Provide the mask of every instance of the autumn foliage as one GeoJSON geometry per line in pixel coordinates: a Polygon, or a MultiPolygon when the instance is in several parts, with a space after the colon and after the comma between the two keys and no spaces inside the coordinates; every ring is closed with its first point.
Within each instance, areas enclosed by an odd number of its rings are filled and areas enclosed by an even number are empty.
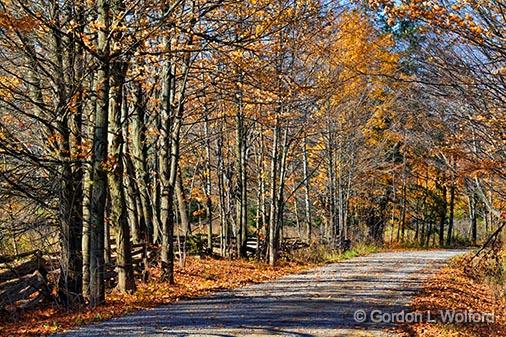
{"type": "MultiPolygon", "coordinates": [[[[191,255],[257,260],[275,267],[289,246],[297,248],[318,247],[339,253],[359,244],[436,247],[475,246],[500,242],[506,206],[505,84],[504,4],[497,0],[425,1],[420,0],[347,2],[310,0],[205,0],[183,1],[124,0],[72,1],[15,0],[0,3],[0,254],[12,262],[25,252],[35,250],[59,264],[51,282],[43,282],[52,292],[49,299],[69,308],[85,306],[104,308],[113,287],[130,303],[144,303],[150,286],[138,283],[155,264],[162,291],[155,292],[160,298],[190,291],[185,282],[193,283],[176,267],[191,255]],[[178,277],[185,280],[171,289],[178,277]]],[[[200,279],[199,289],[218,287],[219,282],[200,279]]],[[[250,262],[227,262],[226,268],[251,266],[250,262]]],[[[15,277],[9,290],[19,290],[23,277],[15,277]]],[[[202,269],[206,259],[190,264],[202,269]]],[[[11,265],[0,264],[0,272],[7,272],[11,265]]]]}
{"type": "Polygon", "coordinates": [[[237,288],[248,284],[272,280],[288,273],[298,272],[310,266],[306,265],[285,263],[278,267],[273,267],[260,263],[235,260],[202,258],[189,258],[184,269],[176,268],[176,275],[177,285],[171,285],[157,281],[160,271],[156,269],[151,270],[153,277],[153,282],[139,284],[135,294],[123,294],[117,291],[112,291],[107,294],[107,304],[101,305],[95,308],[79,307],[67,309],[52,303],[30,311],[14,314],[14,316],[4,315],[0,327],[1,336],[39,336],[63,331],[73,327],[122,315],[133,311],[152,307],[198,296],[203,296],[216,291],[237,288]]]}

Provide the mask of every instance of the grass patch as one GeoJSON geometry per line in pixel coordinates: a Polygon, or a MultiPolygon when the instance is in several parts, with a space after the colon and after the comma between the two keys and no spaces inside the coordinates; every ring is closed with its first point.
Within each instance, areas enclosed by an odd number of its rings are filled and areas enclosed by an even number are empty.
{"type": "Polygon", "coordinates": [[[314,245],[307,248],[297,250],[291,253],[289,256],[285,257],[286,260],[297,263],[308,263],[317,265],[321,265],[331,263],[336,263],[359,256],[363,256],[382,251],[379,246],[363,244],[358,244],[349,250],[341,252],[322,245],[314,245]]]}

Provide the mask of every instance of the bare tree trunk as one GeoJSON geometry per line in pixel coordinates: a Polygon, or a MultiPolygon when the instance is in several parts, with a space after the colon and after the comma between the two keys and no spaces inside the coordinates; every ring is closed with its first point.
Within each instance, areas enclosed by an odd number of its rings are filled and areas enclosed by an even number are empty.
{"type": "Polygon", "coordinates": [[[430,238],[433,231],[433,227],[432,218],[429,219],[428,227],[426,235],[426,237],[425,245],[427,248],[430,244],[430,238]]]}
{"type": "Polygon", "coordinates": [[[295,219],[295,224],[297,228],[297,231],[299,238],[302,238],[303,236],[300,219],[299,216],[298,205],[298,201],[294,190],[293,195],[293,211],[295,219]]]}
{"type": "Polygon", "coordinates": [[[334,151],[335,147],[334,136],[334,130],[332,126],[332,122],[328,117],[327,126],[327,164],[328,186],[329,192],[328,196],[329,202],[328,210],[329,214],[329,221],[327,229],[325,235],[328,242],[332,248],[336,248],[336,241],[338,234],[339,236],[338,227],[339,223],[338,218],[338,214],[336,210],[336,179],[334,151]]]}
{"type": "Polygon", "coordinates": [[[451,246],[453,238],[454,217],[455,195],[455,176],[453,171],[452,170],[451,178],[450,193],[449,212],[449,216],[448,229],[446,241],[447,246],[451,246]]]}
{"type": "MultiPolygon", "coordinates": [[[[90,232],[90,215],[91,197],[92,187],[91,183],[93,179],[92,176],[92,172],[93,168],[87,165],[83,167],[84,171],[83,186],[83,211],[82,209],[83,219],[82,244],[83,270],[82,273],[82,293],[85,298],[89,298],[90,264],[90,247],[91,243],[90,232]]],[[[92,123],[95,112],[95,102],[93,99],[90,106],[93,110],[88,112],[90,119],[92,123]]]]}
{"type": "Polygon", "coordinates": [[[275,116],[275,123],[273,127],[273,138],[271,160],[271,171],[270,175],[271,181],[270,201],[271,199],[269,222],[268,252],[268,260],[270,265],[275,265],[277,258],[277,251],[276,232],[278,211],[277,210],[278,205],[277,200],[277,186],[278,164],[278,154],[280,127],[279,117],[275,116]]]}
{"type": "Polygon", "coordinates": [[[187,204],[184,192],[182,185],[182,178],[180,170],[178,170],[176,180],[175,189],[175,193],[177,198],[177,202],[180,220],[182,227],[183,231],[183,235],[186,237],[191,234],[191,227],[190,222],[188,216],[187,204]]]}
{"type": "MultiPolygon", "coordinates": [[[[151,178],[152,187],[152,191],[151,208],[153,216],[153,232],[151,238],[147,234],[146,242],[161,243],[162,217],[162,188],[161,179],[162,167],[161,163],[162,159],[162,150],[160,147],[160,138],[152,145],[155,149],[155,153],[160,153],[161,155],[154,156],[153,161],[153,171],[158,173],[151,178]]],[[[161,131],[161,122],[157,124],[157,129],[161,131]]],[[[160,120],[161,118],[157,116],[156,120],[160,120]]]]}
{"type": "Polygon", "coordinates": [[[257,174],[257,206],[255,224],[256,222],[256,242],[257,246],[256,257],[259,260],[262,253],[260,248],[261,244],[261,230],[265,225],[265,185],[264,176],[265,172],[264,165],[264,143],[262,125],[259,123],[258,138],[259,138],[257,148],[256,154],[257,174]]]}
{"type": "MultiPolygon", "coordinates": [[[[162,184],[161,206],[162,236],[162,247],[161,251],[162,271],[162,280],[174,284],[174,242],[173,238],[174,234],[174,192],[176,183],[179,160],[180,132],[182,126],[185,98],[185,94],[191,59],[191,55],[188,51],[185,56],[182,71],[183,76],[178,86],[176,86],[175,65],[170,62],[167,62],[164,70],[162,92],[162,126],[161,130],[162,148],[162,155],[160,161],[162,184]]],[[[171,42],[166,38],[165,44],[170,51],[171,42]]],[[[193,44],[190,36],[188,44],[193,44]]]]}
{"type": "Polygon", "coordinates": [[[109,194],[107,194],[106,201],[105,217],[104,224],[104,251],[105,253],[104,258],[104,262],[105,266],[110,265],[111,263],[112,254],[111,233],[111,224],[110,220],[111,208],[111,200],[109,196],[109,194]]]}
{"type": "MultiPolygon", "coordinates": [[[[133,165],[129,151],[128,140],[128,135],[127,130],[124,130],[125,134],[125,146],[124,163],[127,175],[125,183],[125,190],[127,202],[127,208],[128,220],[130,227],[131,236],[134,243],[141,243],[140,227],[139,222],[140,218],[139,213],[140,209],[139,194],[137,186],[135,179],[135,169],[133,165]]],[[[125,129],[128,129],[128,123],[124,123],[126,124],[125,129]]]]}
{"type": "MultiPolygon", "coordinates": [[[[172,63],[167,62],[164,68],[162,75],[161,112],[161,123],[160,148],[161,152],[160,159],[161,207],[160,217],[162,229],[161,263],[162,271],[162,280],[170,283],[174,283],[174,277],[173,273],[174,265],[174,249],[173,244],[174,223],[173,200],[175,179],[171,180],[171,167],[172,143],[171,130],[174,128],[173,123],[173,106],[175,81],[175,77],[172,63]]],[[[166,45],[170,47],[170,43],[167,38],[166,45]]]]}
{"type": "Polygon", "coordinates": [[[471,190],[469,197],[469,209],[470,227],[472,243],[475,244],[477,243],[477,197],[475,192],[471,190]]]}
{"type": "Polygon", "coordinates": [[[211,175],[212,171],[211,166],[211,148],[210,135],[208,113],[205,116],[205,125],[204,123],[206,142],[206,167],[205,188],[204,188],[206,200],[206,206],[207,228],[207,247],[210,254],[213,252],[212,239],[213,232],[212,225],[212,203],[211,199],[212,191],[212,182],[211,175]]]}
{"type": "Polygon", "coordinates": [[[311,234],[312,220],[311,210],[310,193],[310,187],[309,166],[307,150],[307,137],[304,133],[303,146],[303,162],[304,184],[304,205],[306,228],[306,242],[309,244],[311,241],[311,234]]]}
{"type": "Polygon", "coordinates": [[[109,103],[109,111],[110,115],[109,128],[109,132],[111,139],[109,143],[109,156],[113,159],[112,167],[109,171],[108,176],[110,202],[111,204],[109,219],[110,223],[116,228],[116,260],[118,275],[118,289],[123,292],[133,292],[135,289],[135,282],[133,272],[131,253],[130,232],[130,228],[128,223],[125,190],[123,183],[124,171],[123,145],[124,141],[123,137],[122,118],[123,87],[127,69],[127,65],[118,61],[116,61],[111,68],[112,72],[110,88],[109,103]]]}
{"type": "Polygon", "coordinates": [[[403,153],[403,157],[402,180],[402,195],[401,216],[400,214],[401,220],[400,224],[401,230],[401,236],[400,241],[404,243],[405,237],[406,220],[407,206],[407,167],[406,152],[404,148],[403,153]]]}
{"type": "MultiPolygon", "coordinates": [[[[76,146],[81,146],[82,96],[78,97],[76,109],[68,112],[73,118],[70,122],[65,106],[67,102],[67,91],[74,81],[73,74],[69,69],[74,67],[74,61],[75,53],[73,41],[68,38],[62,40],[60,34],[55,32],[53,36],[56,54],[53,59],[56,69],[56,79],[58,87],[58,97],[59,111],[64,111],[61,118],[58,122],[58,128],[60,135],[60,158],[62,167],[61,174],[60,210],[61,226],[62,265],[59,281],[59,298],[65,305],[69,306],[74,303],[82,302],[82,177],[81,163],[71,164],[72,158],[76,154],[72,142],[76,146]],[[64,52],[62,42],[66,42],[66,49],[64,52]],[[75,137],[71,139],[73,130],[75,137]],[[74,124],[71,129],[70,123],[74,124]]],[[[68,16],[72,15],[68,6],[64,9],[68,16]]]]}
{"type": "Polygon", "coordinates": [[[132,117],[132,142],[133,164],[135,168],[135,177],[138,188],[141,208],[138,208],[140,219],[139,223],[140,227],[139,234],[147,242],[152,242],[155,231],[153,220],[153,207],[149,195],[150,194],[148,182],[149,176],[147,162],[146,126],[145,121],[145,106],[143,89],[140,83],[138,81],[134,82],[135,98],[135,108],[132,117]]]}
{"type": "Polygon", "coordinates": [[[237,224],[237,245],[238,255],[241,257],[246,257],[247,223],[247,188],[246,157],[246,134],[244,117],[243,115],[242,94],[239,89],[238,96],[236,122],[236,166],[237,172],[236,201],[236,208],[237,216],[236,220],[237,224]]]}
{"type": "MultiPolygon", "coordinates": [[[[440,206],[441,207],[440,214],[439,238],[439,245],[442,246],[444,245],[444,235],[445,229],[444,227],[446,222],[447,204],[447,189],[444,181],[441,187],[441,193],[442,193],[441,197],[442,203],[440,206]]],[[[445,179],[444,175],[442,179],[445,179]]]]}
{"type": "Polygon", "coordinates": [[[109,92],[109,44],[107,40],[108,32],[109,13],[107,1],[103,0],[97,0],[97,22],[103,29],[98,30],[98,40],[97,49],[103,57],[99,65],[95,90],[97,95],[97,106],[95,118],[95,125],[93,147],[93,183],[90,210],[90,303],[93,307],[105,301],[104,266],[104,219],[107,190],[107,174],[104,167],[107,157],[107,143],[109,92]]]}
{"type": "Polygon", "coordinates": [[[220,126],[218,136],[216,142],[216,152],[215,150],[217,161],[217,184],[219,200],[220,227],[220,252],[221,256],[226,256],[227,250],[226,250],[228,238],[227,237],[227,229],[228,225],[226,213],[225,196],[224,176],[225,172],[222,153],[223,139],[223,126],[221,123],[220,126]]]}

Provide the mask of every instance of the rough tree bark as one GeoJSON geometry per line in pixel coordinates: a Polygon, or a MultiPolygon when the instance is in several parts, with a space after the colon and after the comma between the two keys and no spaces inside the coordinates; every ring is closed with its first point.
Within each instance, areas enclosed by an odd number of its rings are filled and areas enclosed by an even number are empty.
{"type": "Polygon", "coordinates": [[[312,216],[311,212],[310,191],[310,185],[309,166],[307,146],[307,136],[308,135],[304,134],[303,145],[303,163],[304,185],[304,209],[305,213],[306,233],[306,241],[308,244],[311,242],[311,238],[312,216]]]}
{"type": "Polygon", "coordinates": [[[133,82],[134,92],[134,112],[132,116],[132,144],[133,164],[135,168],[135,177],[139,193],[140,202],[139,203],[141,207],[138,208],[139,214],[139,235],[146,242],[151,242],[153,239],[154,228],[153,221],[153,210],[149,194],[149,184],[148,186],[149,177],[147,161],[146,126],[146,115],[144,94],[141,83],[137,81],[133,82]]]}
{"type": "Polygon", "coordinates": [[[205,165],[206,169],[205,182],[205,186],[204,190],[206,199],[206,206],[207,228],[207,244],[208,252],[212,253],[213,248],[212,243],[212,237],[213,233],[212,224],[212,216],[213,218],[212,209],[212,202],[211,198],[212,192],[212,180],[211,175],[212,171],[211,156],[211,142],[210,137],[209,120],[207,112],[205,118],[204,130],[206,139],[206,163],[205,165]]]}
{"type": "Polygon", "coordinates": [[[180,221],[184,237],[191,235],[191,228],[190,221],[188,216],[188,212],[187,203],[183,187],[182,179],[182,175],[179,169],[178,171],[175,184],[175,192],[177,199],[177,203],[180,221]]]}
{"type": "Polygon", "coordinates": [[[123,136],[122,119],[123,87],[127,69],[127,64],[120,61],[116,61],[112,64],[111,71],[111,75],[109,104],[109,133],[111,138],[109,142],[109,156],[112,161],[112,165],[108,173],[109,193],[111,205],[109,217],[109,220],[116,230],[116,261],[118,276],[118,289],[123,292],[127,292],[132,293],[135,289],[135,283],[132,264],[130,236],[130,228],[128,222],[125,189],[123,182],[124,172],[123,144],[124,142],[123,136]]]}
{"type": "Polygon", "coordinates": [[[95,117],[95,121],[93,145],[93,154],[92,163],[93,167],[92,180],[92,191],[90,205],[90,280],[89,284],[90,292],[90,304],[93,306],[99,305],[105,301],[104,267],[104,219],[107,190],[107,174],[104,166],[106,163],[108,147],[107,143],[109,95],[109,79],[110,75],[109,62],[109,44],[108,40],[109,10],[108,2],[104,0],[97,0],[97,23],[102,27],[98,31],[97,51],[100,56],[95,87],[97,98],[97,107],[95,117]]]}

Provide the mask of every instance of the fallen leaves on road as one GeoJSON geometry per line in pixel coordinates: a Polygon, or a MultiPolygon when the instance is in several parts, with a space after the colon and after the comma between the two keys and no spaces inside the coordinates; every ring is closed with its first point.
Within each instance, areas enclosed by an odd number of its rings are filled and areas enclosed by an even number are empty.
{"type": "MultiPolygon", "coordinates": [[[[236,288],[247,284],[271,280],[283,275],[300,271],[310,267],[298,264],[286,263],[277,267],[271,267],[262,263],[239,260],[232,260],[188,257],[184,269],[176,267],[176,286],[154,281],[144,284],[138,284],[138,290],[134,295],[123,294],[113,291],[107,295],[107,304],[99,306],[93,309],[83,307],[78,310],[69,311],[57,306],[48,306],[22,313],[15,317],[3,318],[0,324],[0,336],[40,336],[62,331],[73,327],[122,315],[135,310],[152,307],[173,302],[187,298],[204,295],[216,290],[236,288]]],[[[153,279],[157,279],[158,270],[154,269],[151,273],[153,279]]]]}

